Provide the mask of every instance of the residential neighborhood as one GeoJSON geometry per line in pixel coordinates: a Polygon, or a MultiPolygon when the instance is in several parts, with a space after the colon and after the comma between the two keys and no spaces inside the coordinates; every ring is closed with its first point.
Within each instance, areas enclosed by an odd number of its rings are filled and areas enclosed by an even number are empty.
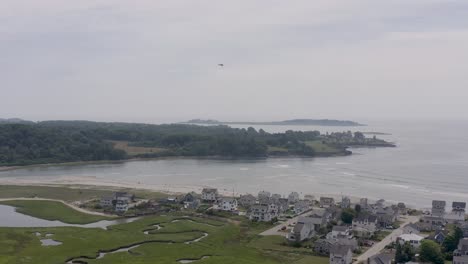
{"type": "Polygon", "coordinates": [[[346,195],[338,199],[327,196],[320,196],[316,200],[314,195],[308,194],[303,196],[299,193],[292,191],[288,195],[272,194],[264,189],[256,195],[246,194],[238,196],[222,196],[216,188],[204,188],[200,194],[193,192],[185,194],[175,195],[156,201],[149,201],[137,198],[132,194],[124,192],[117,192],[112,195],[100,199],[99,206],[117,214],[128,214],[131,208],[133,214],[148,204],[160,210],[195,210],[199,212],[217,212],[235,216],[244,216],[252,222],[263,222],[273,226],[260,235],[282,235],[290,245],[296,247],[307,246],[312,254],[319,256],[328,256],[330,264],[347,264],[363,262],[379,264],[400,263],[415,263],[425,258],[421,254],[428,243],[434,243],[446,258],[456,264],[468,264],[468,224],[466,220],[466,203],[455,201],[450,204],[445,201],[436,200],[432,201],[430,210],[420,211],[409,208],[403,203],[389,203],[382,199],[373,202],[367,198],[352,199],[346,195]],[[447,242],[457,240],[452,248],[448,248],[447,242]]]}

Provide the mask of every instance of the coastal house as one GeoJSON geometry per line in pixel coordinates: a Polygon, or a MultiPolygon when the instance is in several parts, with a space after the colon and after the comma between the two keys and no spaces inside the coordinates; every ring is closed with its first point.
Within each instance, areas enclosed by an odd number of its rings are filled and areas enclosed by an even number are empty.
{"type": "Polygon", "coordinates": [[[342,199],[340,206],[342,209],[349,208],[350,208],[351,204],[351,201],[349,197],[345,196],[343,196],[342,199]]]}
{"type": "Polygon", "coordinates": [[[322,255],[329,255],[331,250],[332,246],[337,245],[343,245],[349,247],[353,252],[359,248],[358,241],[354,238],[339,238],[337,239],[319,239],[315,241],[314,246],[314,251],[319,254],[322,255]]]}
{"type": "Polygon", "coordinates": [[[297,215],[302,214],[304,212],[308,211],[310,209],[310,205],[309,201],[301,200],[300,200],[295,203],[294,204],[294,213],[297,215]]]}
{"type": "Polygon", "coordinates": [[[398,214],[398,210],[395,208],[389,206],[387,207],[377,206],[375,213],[378,219],[378,225],[383,228],[385,228],[391,225],[397,220],[398,214]]]}
{"type": "Polygon", "coordinates": [[[449,235],[449,231],[444,229],[441,230],[436,230],[434,234],[433,234],[426,238],[433,241],[434,241],[439,244],[442,244],[445,240],[448,235],[449,235]]]}
{"type": "Polygon", "coordinates": [[[394,254],[388,253],[381,253],[374,255],[369,258],[367,263],[370,264],[391,264],[393,259],[394,259],[394,254]]]}
{"type": "Polygon", "coordinates": [[[271,195],[270,192],[266,191],[260,191],[258,194],[258,199],[260,202],[261,203],[265,203],[269,201],[271,195]]]}
{"type": "Polygon", "coordinates": [[[310,239],[315,234],[313,221],[309,218],[305,217],[299,217],[297,222],[296,224],[291,231],[287,236],[288,240],[298,242],[303,241],[307,239],[310,239]]]}
{"type": "Polygon", "coordinates": [[[114,196],[103,196],[105,197],[101,197],[100,202],[101,207],[105,208],[109,207],[113,207],[114,206],[113,202],[114,200],[114,196]]]}
{"type": "Polygon", "coordinates": [[[131,203],[135,201],[135,195],[130,193],[124,192],[116,192],[114,195],[116,201],[123,201],[127,203],[131,203]]]}
{"type": "Polygon", "coordinates": [[[218,209],[224,211],[228,211],[233,212],[238,210],[238,203],[236,199],[234,198],[224,197],[226,198],[221,198],[219,202],[218,209]]]}
{"type": "Polygon", "coordinates": [[[187,209],[196,209],[198,208],[200,204],[200,200],[197,197],[195,193],[191,192],[182,197],[181,200],[184,208],[187,209]]]}
{"type": "Polygon", "coordinates": [[[280,202],[278,201],[283,197],[279,194],[272,194],[270,198],[270,201],[276,203],[280,202]]]}
{"type": "Polygon", "coordinates": [[[453,224],[460,223],[465,221],[465,217],[466,203],[464,202],[453,202],[452,205],[452,211],[444,216],[444,218],[447,222],[448,223],[453,224]]]}
{"type": "Polygon", "coordinates": [[[278,208],[278,213],[281,214],[285,212],[289,209],[289,203],[287,198],[279,198],[278,202],[275,202],[278,208]]]}
{"type": "Polygon", "coordinates": [[[328,197],[320,197],[320,207],[323,208],[328,208],[334,206],[335,204],[334,198],[328,197]]]}
{"type": "Polygon", "coordinates": [[[416,234],[403,234],[399,236],[398,235],[397,242],[400,243],[402,245],[406,243],[410,244],[413,248],[419,248],[420,245],[422,240],[425,238],[421,236],[416,234]]]}
{"type": "Polygon", "coordinates": [[[438,217],[442,217],[445,215],[446,201],[437,200],[433,200],[432,202],[431,215],[434,216],[438,217]]]}
{"type": "Polygon", "coordinates": [[[331,218],[331,217],[330,213],[325,210],[321,209],[313,209],[313,211],[308,215],[305,217],[312,219],[309,221],[312,221],[314,226],[314,230],[319,232],[320,228],[324,227],[330,222],[331,218]]]}
{"type": "Polygon", "coordinates": [[[330,250],[330,264],[351,264],[352,262],[352,251],[350,247],[344,245],[336,244],[338,245],[333,245],[330,250]]]}
{"type": "Polygon", "coordinates": [[[245,194],[247,195],[241,195],[238,201],[239,204],[244,207],[249,208],[256,203],[256,197],[250,194],[245,194]]]}
{"type": "Polygon", "coordinates": [[[297,202],[297,200],[298,202],[300,198],[299,193],[295,192],[291,192],[288,196],[288,200],[289,204],[293,204],[297,202]]]}
{"type": "Polygon", "coordinates": [[[460,222],[462,223],[458,223],[457,226],[461,229],[463,233],[463,237],[468,237],[468,222],[460,222]]]}
{"type": "Polygon", "coordinates": [[[198,199],[194,199],[196,200],[183,202],[183,205],[185,209],[193,209],[191,210],[197,209],[200,205],[200,200],[198,199]]]}
{"type": "Polygon", "coordinates": [[[368,199],[366,198],[361,198],[359,204],[361,208],[361,211],[367,211],[368,209],[368,199]]]}
{"type": "Polygon", "coordinates": [[[180,200],[183,202],[192,202],[196,200],[197,200],[196,194],[194,192],[190,192],[183,196],[180,200]]]}
{"type": "Polygon", "coordinates": [[[446,221],[443,216],[425,215],[423,216],[422,216],[420,221],[418,225],[421,231],[431,231],[441,229],[446,225],[446,221]]]}
{"type": "Polygon", "coordinates": [[[251,207],[251,208],[248,215],[250,220],[253,221],[269,222],[273,220],[273,219],[277,217],[277,213],[271,210],[271,207],[267,204],[256,204],[251,207]]]}
{"type": "Polygon", "coordinates": [[[361,214],[353,219],[352,224],[352,226],[353,232],[356,236],[365,238],[370,237],[376,232],[377,228],[378,220],[376,216],[375,215],[365,214],[361,214]]]}
{"type": "Polygon", "coordinates": [[[218,198],[218,190],[215,188],[204,188],[202,191],[202,200],[206,202],[216,202],[216,201],[218,198]]]}
{"type": "Polygon", "coordinates": [[[112,196],[107,196],[101,197],[100,201],[100,205],[104,208],[113,208],[117,212],[123,212],[127,211],[128,207],[128,203],[129,204],[135,201],[135,196],[132,194],[125,192],[116,192],[111,195],[112,196]],[[124,208],[126,207],[121,204],[127,204],[126,209],[124,208]],[[119,204],[119,209],[117,209],[117,204],[119,204]]]}
{"type": "Polygon", "coordinates": [[[457,249],[454,251],[453,256],[453,264],[468,264],[468,238],[464,238],[459,241],[457,249]]]}
{"type": "Polygon", "coordinates": [[[400,202],[397,205],[398,211],[399,209],[399,214],[402,215],[406,215],[408,213],[408,209],[405,204],[406,203],[400,202]]]}
{"type": "Polygon", "coordinates": [[[403,234],[420,234],[420,230],[418,225],[412,223],[405,225],[403,228],[403,234]]]}
{"type": "Polygon", "coordinates": [[[353,237],[351,228],[348,226],[333,226],[332,230],[331,232],[327,234],[327,239],[350,238],[352,238],[353,237]]]}
{"type": "Polygon", "coordinates": [[[128,203],[123,200],[117,200],[116,204],[115,205],[115,212],[120,213],[124,213],[128,211],[129,205],[128,203]]]}

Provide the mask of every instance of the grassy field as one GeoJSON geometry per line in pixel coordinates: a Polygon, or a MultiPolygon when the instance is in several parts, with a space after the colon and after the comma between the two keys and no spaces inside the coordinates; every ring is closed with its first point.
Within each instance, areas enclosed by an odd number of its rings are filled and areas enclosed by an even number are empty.
{"type": "Polygon", "coordinates": [[[93,186],[49,187],[50,186],[26,186],[4,185],[0,185],[0,198],[35,198],[35,197],[61,200],[69,202],[78,201],[85,201],[93,199],[98,199],[102,196],[109,196],[116,191],[127,191],[135,194],[137,198],[152,199],[158,199],[167,197],[167,194],[145,190],[141,190],[117,188],[111,188],[99,187],[100,189],[93,186]]]}
{"type": "Polygon", "coordinates": [[[60,202],[50,201],[16,200],[11,201],[0,201],[0,204],[8,205],[16,207],[16,211],[20,213],[32,216],[38,218],[49,220],[58,220],[65,223],[74,224],[85,224],[95,222],[102,220],[108,220],[113,218],[95,215],[88,214],[77,211],[60,202]]]}
{"type": "Polygon", "coordinates": [[[145,264],[150,263],[163,264],[167,263],[176,264],[182,259],[200,259],[205,256],[199,263],[254,264],[270,264],[291,263],[295,264],[310,263],[324,264],[328,262],[328,258],[313,256],[311,250],[286,246],[285,238],[277,236],[267,237],[259,237],[258,233],[268,228],[269,224],[252,224],[247,221],[239,222],[226,219],[213,218],[201,215],[183,215],[179,212],[163,216],[148,216],[134,222],[112,226],[106,230],[69,227],[49,228],[0,228],[0,264],[47,263],[63,263],[72,258],[91,264],[115,264],[126,263],[145,264]],[[141,244],[129,252],[110,253],[99,259],[95,259],[99,252],[112,250],[136,244],[141,244]],[[49,238],[62,242],[60,246],[41,246],[39,240],[47,234],[54,234],[49,238]],[[36,236],[35,232],[40,232],[42,236],[36,236]],[[198,238],[203,238],[197,242],[192,241],[198,238]],[[188,240],[193,243],[187,244],[188,240]],[[160,229],[154,226],[159,225],[160,229]],[[205,232],[208,236],[204,237],[205,232]]]}
{"type": "Polygon", "coordinates": [[[163,148],[150,147],[146,147],[130,146],[129,145],[130,142],[126,141],[110,141],[112,142],[115,149],[120,149],[125,151],[128,155],[133,156],[141,154],[156,153],[161,152],[167,150],[163,148]]]}
{"type": "Polygon", "coordinates": [[[312,141],[306,141],[306,144],[314,149],[316,153],[321,153],[329,155],[335,154],[339,154],[343,152],[342,149],[336,148],[330,145],[326,144],[325,144],[320,140],[316,140],[312,141]]]}
{"type": "Polygon", "coordinates": [[[36,197],[61,200],[68,201],[87,200],[105,195],[109,195],[114,191],[110,190],[98,190],[84,187],[80,188],[55,187],[41,186],[24,186],[4,185],[0,185],[0,198],[32,198],[36,197]]]}

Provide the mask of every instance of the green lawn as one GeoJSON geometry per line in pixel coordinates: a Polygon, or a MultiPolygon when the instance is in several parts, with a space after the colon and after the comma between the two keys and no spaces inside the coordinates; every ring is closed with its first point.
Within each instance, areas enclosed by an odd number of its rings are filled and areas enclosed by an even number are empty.
{"type": "Polygon", "coordinates": [[[85,224],[103,220],[113,219],[111,217],[107,217],[95,215],[86,214],[75,210],[64,204],[60,202],[51,201],[29,200],[12,200],[10,201],[1,201],[0,204],[9,205],[15,207],[17,212],[39,218],[49,220],[58,220],[65,223],[74,224],[85,224]]]}
{"type": "Polygon", "coordinates": [[[332,146],[328,144],[325,144],[321,141],[323,140],[315,140],[311,141],[307,141],[305,142],[306,144],[314,149],[316,153],[331,154],[339,154],[343,152],[342,149],[339,149],[332,146]]]}
{"type": "Polygon", "coordinates": [[[68,201],[87,200],[98,197],[103,196],[109,195],[114,191],[108,190],[100,190],[88,188],[75,188],[59,187],[37,186],[24,186],[4,185],[0,185],[0,198],[30,198],[39,197],[44,198],[61,200],[68,201]]]}
{"type": "Polygon", "coordinates": [[[155,192],[144,190],[127,189],[117,188],[110,188],[100,187],[101,189],[91,186],[78,186],[72,187],[60,186],[56,187],[44,186],[26,186],[4,185],[0,185],[0,198],[32,198],[36,197],[61,200],[70,202],[73,201],[84,201],[110,195],[116,191],[127,191],[135,194],[137,198],[156,199],[167,197],[167,195],[159,192],[155,192]]]}

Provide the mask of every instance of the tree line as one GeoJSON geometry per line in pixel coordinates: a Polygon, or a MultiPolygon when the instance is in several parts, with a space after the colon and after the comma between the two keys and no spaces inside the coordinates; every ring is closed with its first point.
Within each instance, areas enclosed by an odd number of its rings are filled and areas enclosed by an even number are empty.
{"type": "MultiPolygon", "coordinates": [[[[181,124],[153,125],[149,124],[92,122],[88,121],[46,121],[30,124],[0,124],[0,165],[21,165],[78,161],[107,160],[116,160],[127,159],[128,155],[124,150],[114,149],[112,141],[128,141],[131,146],[150,147],[158,147],[163,151],[136,155],[140,157],[176,156],[197,156],[264,157],[269,154],[269,148],[280,148],[288,155],[314,156],[317,152],[304,142],[311,140],[335,140],[338,134],[322,135],[317,131],[287,131],[283,133],[268,133],[261,129],[257,131],[253,128],[243,129],[229,127],[224,125],[204,126],[181,124]]],[[[354,134],[355,140],[360,140],[361,134],[354,134]]]]}

